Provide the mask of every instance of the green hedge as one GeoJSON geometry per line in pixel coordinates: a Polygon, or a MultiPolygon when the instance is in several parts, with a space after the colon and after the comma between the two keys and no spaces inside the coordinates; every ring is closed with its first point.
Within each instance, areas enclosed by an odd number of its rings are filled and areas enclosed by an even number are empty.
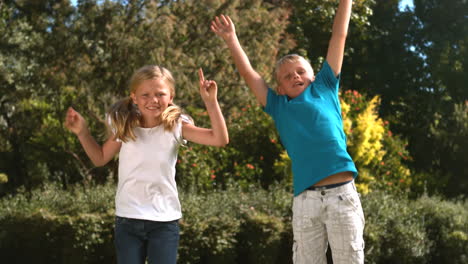
{"type": "MultiPolygon", "coordinates": [[[[115,186],[110,184],[105,186],[83,188],[79,187],[66,191],[50,185],[29,194],[23,192],[0,200],[0,259],[6,263],[115,263],[113,240],[114,213],[113,206],[115,186]]],[[[278,186],[267,191],[254,187],[243,189],[232,186],[225,191],[215,191],[197,194],[190,191],[180,192],[184,216],[181,222],[181,238],[179,252],[179,263],[291,263],[292,232],[291,227],[291,193],[278,186]]],[[[445,201],[437,197],[422,197],[416,200],[410,200],[402,196],[376,191],[361,198],[366,216],[365,240],[366,244],[366,263],[445,263],[467,263],[468,241],[468,203],[460,201],[445,201]]]]}

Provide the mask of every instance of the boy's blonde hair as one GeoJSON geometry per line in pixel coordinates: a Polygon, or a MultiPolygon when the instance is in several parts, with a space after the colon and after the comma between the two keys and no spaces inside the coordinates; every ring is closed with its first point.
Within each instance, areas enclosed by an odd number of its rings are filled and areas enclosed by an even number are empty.
{"type": "MultiPolygon", "coordinates": [[[[137,106],[134,104],[130,96],[119,101],[109,108],[108,115],[111,130],[117,138],[125,142],[136,139],[133,129],[140,125],[140,115],[137,106]]],[[[170,90],[170,96],[175,98],[175,82],[173,77],[169,70],[161,66],[155,65],[146,65],[135,71],[130,80],[129,84],[130,92],[134,94],[141,83],[147,80],[154,80],[161,79],[167,84],[170,90]]],[[[161,120],[165,130],[171,131],[177,123],[181,115],[182,111],[180,107],[172,103],[165,110],[161,115],[161,120]]]]}
{"type": "Polygon", "coordinates": [[[280,82],[279,75],[278,77],[279,71],[279,70],[283,64],[297,62],[302,60],[309,66],[312,73],[313,75],[314,73],[313,68],[308,60],[302,56],[297,54],[289,54],[284,56],[278,60],[275,66],[275,72],[274,70],[275,78],[278,85],[280,82]]]}

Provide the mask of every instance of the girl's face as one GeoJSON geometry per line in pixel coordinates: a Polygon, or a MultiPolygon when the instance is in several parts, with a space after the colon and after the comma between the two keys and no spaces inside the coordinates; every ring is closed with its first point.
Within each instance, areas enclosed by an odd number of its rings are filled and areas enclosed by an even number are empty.
{"type": "Polygon", "coordinates": [[[278,78],[279,82],[278,89],[278,93],[281,95],[286,95],[292,98],[299,96],[307,87],[310,83],[314,81],[315,76],[313,74],[313,70],[307,62],[302,60],[299,60],[295,62],[287,62],[280,66],[278,73],[278,78]]]}
{"type": "Polygon", "coordinates": [[[142,116],[143,122],[142,126],[147,127],[153,127],[159,125],[161,121],[161,115],[172,102],[173,98],[170,87],[168,85],[162,78],[156,79],[146,80],[139,84],[135,91],[131,93],[131,97],[133,101],[137,106],[142,116]]]}

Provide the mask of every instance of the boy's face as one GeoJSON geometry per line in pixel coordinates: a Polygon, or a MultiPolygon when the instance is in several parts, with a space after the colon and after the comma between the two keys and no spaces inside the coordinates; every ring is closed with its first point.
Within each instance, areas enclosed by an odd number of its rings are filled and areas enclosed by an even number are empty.
{"type": "Polygon", "coordinates": [[[296,97],[300,95],[315,78],[313,71],[310,65],[307,61],[301,59],[295,62],[287,62],[281,65],[279,69],[277,77],[279,82],[278,87],[278,93],[281,95],[286,95],[291,99],[296,97]]]}

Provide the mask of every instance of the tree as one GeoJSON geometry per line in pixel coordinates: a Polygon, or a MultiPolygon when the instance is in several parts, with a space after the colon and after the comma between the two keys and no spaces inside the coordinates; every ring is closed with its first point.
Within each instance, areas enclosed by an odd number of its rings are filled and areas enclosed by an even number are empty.
{"type": "MultiPolygon", "coordinates": [[[[235,21],[243,43],[257,69],[269,79],[273,70],[273,61],[280,50],[290,49],[291,41],[283,42],[283,33],[287,23],[287,10],[256,0],[239,2],[235,1],[151,1],[147,0],[107,1],[84,0],[78,2],[76,7],[65,1],[50,0],[35,2],[9,0],[0,4],[1,23],[0,32],[4,37],[0,41],[0,88],[2,92],[0,128],[2,162],[0,168],[8,177],[8,189],[12,190],[19,186],[32,187],[47,179],[61,181],[64,187],[73,182],[88,182],[92,177],[104,182],[109,175],[115,177],[115,166],[111,165],[101,169],[94,168],[87,158],[75,137],[66,131],[62,125],[63,116],[68,106],[74,106],[85,116],[94,135],[98,135],[98,141],[104,140],[105,129],[104,114],[109,105],[128,94],[127,81],[134,70],[146,64],[159,64],[171,70],[176,80],[176,95],[175,102],[185,108],[189,114],[195,114],[204,106],[198,94],[196,69],[203,67],[208,78],[217,80],[220,88],[219,98],[226,117],[254,101],[247,88],[240,78],[222,41],[210,31],[209,26],[214,16],[223,13],[230,14],[235,21]]],[[[201,118],[199,125],[207,125],[208,121],[201,118]]]]}

